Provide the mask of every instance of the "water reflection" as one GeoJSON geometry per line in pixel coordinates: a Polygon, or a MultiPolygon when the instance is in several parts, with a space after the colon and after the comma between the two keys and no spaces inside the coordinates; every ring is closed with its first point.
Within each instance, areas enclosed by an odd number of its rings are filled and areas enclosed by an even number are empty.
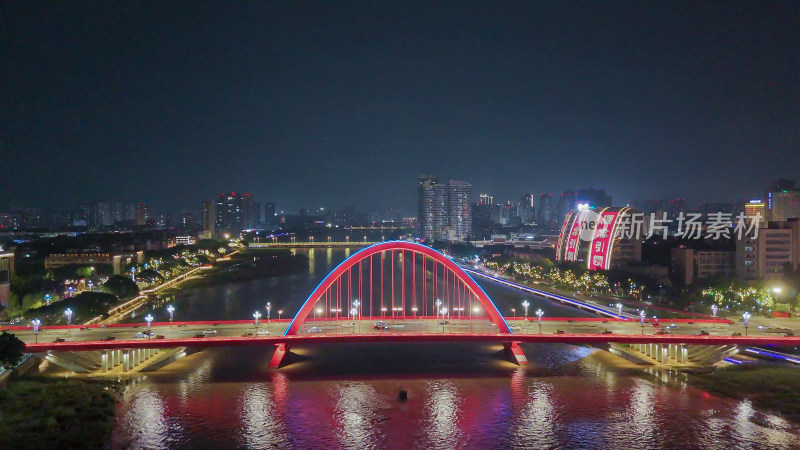
{"type": "Polygon", "coordinates": [[[426,383],[425,389],[429,396],[426,403],[422,427],[424,436],[420,448],[456,448],[462,439],[459,421],[459,410],[461,399],[454,381],[448,380],[437,380],[426,383]]]}

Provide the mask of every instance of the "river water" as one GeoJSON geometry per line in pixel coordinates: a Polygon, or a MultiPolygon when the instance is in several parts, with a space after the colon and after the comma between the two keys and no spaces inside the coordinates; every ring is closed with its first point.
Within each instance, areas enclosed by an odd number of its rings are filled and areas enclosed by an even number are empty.
{"type": "MultiPolygon", "coordinates": [[[[349,344],[293,348],[293,363],[278,371],[267,369],[271,348],[210,349],[190,356],[131,382],[119,406],[111,444],[115,448],[484,448],[800,448],[800,428],[776,415],[754,410],[749,402],[719,398],[686,385],[683,375],[654,371],[644,372],[606,352],[584,347],[543,344],[523,346],[531,364],[522,368],[499,358],[500,346],[478,344],[380,345],[349,344]],[[408,392],[408,400],[398,400],[399,390],[408,392]]],[[[247,318],[268,300],[277,308],[294,312],[313,288],[347,254],[342,250],[313,250],[309,273],[193,289],[180,294],[175,300],[177,320],[247,318]]],[[[582,312],[481,281],[483,287],[504,312],[527,298],[533,310],[543,308],[548,316],[586,316],[582,312]]],[[[161,308],[149,312],[163,315],[161,308]]]]}

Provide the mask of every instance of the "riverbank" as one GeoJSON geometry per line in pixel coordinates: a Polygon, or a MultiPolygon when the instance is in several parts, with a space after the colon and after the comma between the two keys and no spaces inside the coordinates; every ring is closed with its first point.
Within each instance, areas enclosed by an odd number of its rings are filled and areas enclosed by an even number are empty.
{"type": "Polygon", "coordinates": [[[695,374],[688,377],[689,384],[713,394],[738,399],[749,399],[756,407],[781,413],[788,419],[794,422],[800,422],[800,371],[796,368],[771,365],[751,364],[744,364],[723,368],[708,374],[695,374]]]}
{"type": "Polygon", "coordinates": [[[105,447],[114,424],[115,411],[121,388],[119,384],[108,380],[81,380],[73,378],[67,379],[44,377],[21,377],[0,390],[0,448],[101,448],[105,447]]]}

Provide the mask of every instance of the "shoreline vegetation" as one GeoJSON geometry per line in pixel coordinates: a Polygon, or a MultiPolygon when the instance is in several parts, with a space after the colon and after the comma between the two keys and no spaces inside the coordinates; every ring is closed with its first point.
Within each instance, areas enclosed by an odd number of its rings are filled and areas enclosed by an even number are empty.
{"type": "Polygon", "coordinates": [[[222,264],[215,264],[213,269],[199,277],[189,279],[181,283],[169,293],[176,293],[182,290],[190,289],[198,287],[241,282],[307,272],[309,268],[309,260],[305,255],[295,254],[288,250],[280,249],[271,249],[267,250],[249,250],[241,252],[222,264]]]}
{"type": "Polygon", "coordinates": [[[72,378],[65,379],[42,376],[22,376],[0,390],[0,448],[60,448],[104,448],[113,429],[116,406],[123,387],[120,383],[108,380],[91,380],[72,378]]]}
{"type": "Polygon", "coordinates": [[[707,374],[693,374],[688,377],[689,383],[695,387],[716,395],[741,400],[748,399],[758,408],[779,413],[792,422],[800,423],[800,372],[797,368],[773,365],[751,364],[743,364],[723,368],[707,374]]]}

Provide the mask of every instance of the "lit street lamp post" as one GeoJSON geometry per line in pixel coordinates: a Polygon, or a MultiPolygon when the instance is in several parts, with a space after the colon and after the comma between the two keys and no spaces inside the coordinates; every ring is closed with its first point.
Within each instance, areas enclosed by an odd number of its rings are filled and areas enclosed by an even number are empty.
{"type": "Polygon", "coordinates": [[[714,318],[718,317],[717,316],[718,310],[718,306],[715,304],[711,306],[712,316],[714,318]]]}
{"type": "Polygon", "coordinates": [[[614,306],[616,306],[618,311],[618,315],[622,315],[623,304],[619,303],[618,303],[614,306]]]}
{"type": "Polygon", "coordinates": [[[87,283],[90,292],[93,292],[93,287],[94,285],[92,281],[90,279],[87,283]]]}
{"type": "Polygon", "coordinates": [[[446,323],[445,316],[447,314],[448,310],[447,308],[442,308],[441,312],[442,316],[442,322],[443,332],[445,332],[445,327],[446,323]]]}
{"type": "Polygon", "coordinates": [[[168,305],[166,309],[167,309],[171,326],[173,321],[175,308],[172,305],[168,305]]]}
{"type": "Polygon", "coordinates": [[[359,322],[358,326],[359,330],[357,331],[360,331],[360,319],[359,308],[361,304],[359,300],[357,300],[357,299],[353,301],[353,307],[354,315],[353,313],[354,321],[356,320],[356,316],[358,316],[359,322]]]}
{"type": "Polygon", "coordinates": [[[543,333],[542,332],[542,317],[544,313],[541,309],[537,309],[536,314],[538,316],[539,334],[543,333]]]}
{"type": "Polygon", "coordinates": [[[316,308],[315,311],[315,323],[318,320],[318,316],[323,312],[321,308],[316,308]]]}
{"type": "Polygon", "coordinates": [[[151,323],[153,320],[153,316],[149,314],[143,319],[146,321],[147,325],[147,331],[148,339],[150,339],[150,333],[151,323]]]}
{"type": "Polygon", "coordinates": [[[441,304],[442,304],[441,300],[437,299],[435,303],[435,311],[440,311],[441,309],[441,304]]]}
{"type": "Polygon", "coordinates": [[[641,310],[640,313],[640,320],[642,332],[641,331],[642,336],[644,334],[645,318],[645,314],[644,310],[641,310]]]}
{"type": "Polygon", "coordinates": [[[530,304],[528,304],[530,303],[526,300],[522,302],[522,306],[524,307],[525,315],[525,321],[528,321],[528,317],[527,319],[528,313],[528,308],[530,304]]]}
{"type": "Polygon", "coordinates": [[[279,320],[279,321],[281,320],[281,316],[283,311],[282,310],[278,310],[279,320]]]}
{"type": "Polygon", "coordinates": [[[70,327],[73,314],[73,311],[69,308],[68,307],[65,311],[65,313],[67,320],[68,334],[71,334],[71,329],[70,327]]]}
{"type": "Polygon", "coordinates": [[[385,307],[381,307],[381,315],[382,319],[385,318],[385,313],[387,312],[387,308],[385,307]]]}
{"type": "Polygon", "coordinates": [[[512,313],[512,317],[515,318],[516,316],[516,310],[515,308],[511,308],[512,313]]]}
{"type": "Polygon", "coordinates": [[[259,324],[259,318],[261,317],[261,313],[258,311],[257,311],[253,313],[254,323],[255,328],[258,328],[259,324]]]}
{"type": "Polygon", "coordinates": [[[48,293],[47,292],[44,296],[44,299],[46,306],[50,306],[52,298],[50,294],[48,293]]]}
{"type": "Polygon", "coordinates": [[[35,342],[38,343],[38,337],[39,327],[41,323],[40,319],[35,319],[31,321],[31,322],[35,336],[35,342]]]}
{"type": "Polygon", "coordinates": [[[749,318],[750,320],[751,314],[748,312],[746,312],[742,314],[745,330],[745,336],[749,335],[748,334],[749,318]]]}
{"type": "Polygon", "coordinates": [[[267,316],[267,322],[268,322],[267,326],[267,330],[269,330],[270,325],[271,307],[271,302],[267,302],[266,304],[267,316]]]}

